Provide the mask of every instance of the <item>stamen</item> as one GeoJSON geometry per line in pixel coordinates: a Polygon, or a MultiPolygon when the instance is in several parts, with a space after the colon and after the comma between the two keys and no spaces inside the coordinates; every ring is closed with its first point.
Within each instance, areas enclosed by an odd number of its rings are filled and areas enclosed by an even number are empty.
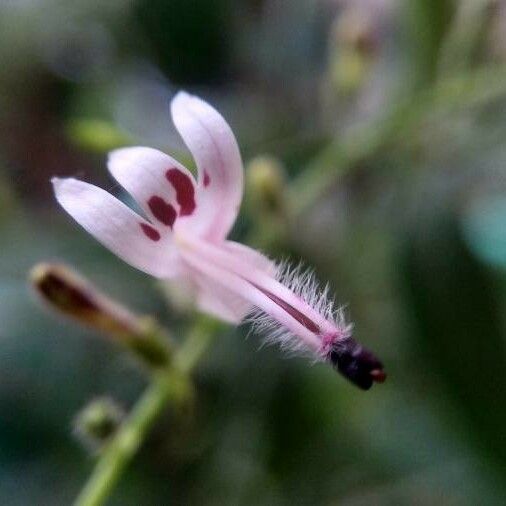
{"type": "Polygon", "coordinates": [[[195,192],[193,184],[190,178],[185,174],[176,168],[167,170],[166,175],[167,180],[171,183],[176,191],[176,197],[177,201],[180,206],[179,216],[184,216],[191,215],[195,209],[196,205],[195,200],[195,192]]]}

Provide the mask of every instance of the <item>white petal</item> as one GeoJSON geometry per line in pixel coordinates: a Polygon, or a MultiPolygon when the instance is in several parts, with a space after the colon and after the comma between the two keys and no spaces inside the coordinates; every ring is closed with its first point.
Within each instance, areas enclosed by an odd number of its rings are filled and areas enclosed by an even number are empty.
{"type": "Polygon", "coordinates": [[[63,179],[53,178],[52,182],[57,200],[68,213],[86,230],[105,246],[125,261],[135,267],[154,276],[163,278],[175,275],[178,271],[178,258],[169,236],[159,227],[153,226],[107,192],[93,185],[71,178],[63,179]]]}
{"type": "Polygon", "coordinates": [[[188,214],[188,204],[192,213],[195,207],[195,182],[190,172],[178,162],[164,153],[155,149],[144,147],[132,147],[115,150],[109,154],[108,165],[109,170],[113,176],[135,199],[139,205],[156,226],[165,230],[171,230],[177,214],[188,214]],[[186,195],[186,202],[182,202],[182,196],[171,182],[171,174],[175,171],[186,184],[186,195]],[[183,209],[182,203],[186,205],[183,209]]]}
{"type": "Polygon", "coordinates": [[[243,191],[243,167],[237,142],[228,124],[218,112],[208,104],[195,96],[180,91],[171,102],[171,113],[175,125],[192,154],[199,170],[198,183],[198,199],[199,205],[196,215],[191,219],[192,223],[191,228],[205,238],[218,241],[226,237],[234,223],[241,203],[243,191]]]}
{"type": "Polygon", "coordinates": [[[243,244],[232,241],[225,241],[223,248],[229,252],[238,256],[242,261],[246,262],[269,275],[274,277],[277,272],[276,264],[270,259],[260,252],[243,244]]]}
{"type": "Polygon", "coordinates": [[[199,276],[197,280],[197,292],[196,301],[198,308],[202,311],[232,324],[239,324],[252,309],[253,305],[248,301],[239,296],[235,293],[203,276],[199,276]]]}
{"type": "MultiPolygon", "coordinates": [[[[300,318],[294,316],[294,306],[284,298],[277,295],[283,295],[283,291],[276,293],[264,289],[256,284],[257,277],[255,273],[250,280],[220,265],[199,252],[189,248],[182,252],[186,264],[200,275],[209,279],[210,286],[220,286],[224,289],[235,293],[238,299],[249,301],[252,307],[256,307],[268,314],[281,325],[300,338],[301,347],[318,352],[321,346],[321,339],[312,329],[308,328],[300,318]],[[291,306],[292,311],[288,310],[291,306]]],[[[292,293],[294,300],[297,297],[292,293]]]]}
{"type": "Polygon", "coordinates": [[[162,285],[166,291],[173,305],[185,308],[191,305],[193,305],[203,312],[229,323],[235,324],[239,324],[252,309],[252,305],[233,292],[212,281],[192,270],[193,271],[183,272],[182,275],[174,279],[164,281],[162,285]]]}
{"type": "MultiPolygon", "coordinates": [[[[194,272],[192,276],[192,280],[195,302],[199,309],[224,321],[235,324],[239,324],[253,309],[253,305],[247,300],[241,297],[235,292],[213,281],[207,277],[194,272]]],[[[223,249],[233,254],[238,256],[252,267],[273,276],[277,270],[276,265],[271,260],[261,253],[249,247],[239,243],[231,241],[225,241],[222,246],[223,249]]]]}

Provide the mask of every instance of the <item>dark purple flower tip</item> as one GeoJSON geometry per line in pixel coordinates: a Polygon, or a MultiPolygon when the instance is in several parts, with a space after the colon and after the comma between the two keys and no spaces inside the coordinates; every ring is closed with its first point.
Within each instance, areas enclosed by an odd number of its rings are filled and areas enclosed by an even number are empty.
{"type": "Polygon", "coordinates": [[[373,383],[383,383],[386,379],[386,375],[382,363],[372,352],[356,342],[352,337],[336,344],[330,352],[328,357],[334,368],[355,385],[364,390],[370,389],[373,383]]]}

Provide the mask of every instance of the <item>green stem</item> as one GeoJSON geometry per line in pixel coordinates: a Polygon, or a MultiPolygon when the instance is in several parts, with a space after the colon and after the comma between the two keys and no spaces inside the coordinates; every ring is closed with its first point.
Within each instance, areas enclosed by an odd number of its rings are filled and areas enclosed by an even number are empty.
{"type": "Polygon", "coordinates": [[[79,495],[75,502],[75,506],[99,506],[107,499],[120,477],[123,471],[141,446],[149,430],[169,402],[180,404],[190,399],[192,394],[192,387],[189,375],[210,344],[214,331],[207,320],[200,320],[175,355],[173,364],[167,368],[154,372],[151,383],[134,407],[131,413],[101,455],[92,474],[79,495]]]}
{"type": "Polygon", "coordinates": [[[334,140],[314,158],[290,186],[288,196],[291,215],[300,215],[315,202],[327,189],[332,187],[338,177],[360,166],[361,162],[370,159],[387,146],[398,141],[405,141],[410,138],[410,132],[428,118],[436,114],[447,114],[462,107],[474,105],[504,94],[506,90],[506,66],[500,66],[493,68],[484,68],[470,73],[466,73],[442,80],[426,91],[420,92],[408,100],[403,101],[383,117],[357,131],[353,131],[341,138],[334,140]]]}

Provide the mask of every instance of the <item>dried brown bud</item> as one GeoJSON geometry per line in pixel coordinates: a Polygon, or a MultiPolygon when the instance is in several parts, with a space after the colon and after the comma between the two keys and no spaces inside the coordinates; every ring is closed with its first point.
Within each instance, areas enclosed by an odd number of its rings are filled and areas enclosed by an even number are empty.
{"type": "Polygon", "coordinates": [[[113,301],[75,271],[66,266],[59,264],[38,264],[30,271],[30,281],[44,301],[59,312],[84,324],[106,333],[122,336],[141,333],[140,319],[125,308],[113,301]]]}
{"type": "Polygon", "coordinates": [[[136,315],[120,304],[111,299],[72,269],[60,264],[38,264],[30,271],[30,281],[40,296],[50,307],[80,323],[113,337],[117,339],[150,366],[158,366],[167,364],[171,354],[170,342],[153,319],[136,315]]]}

